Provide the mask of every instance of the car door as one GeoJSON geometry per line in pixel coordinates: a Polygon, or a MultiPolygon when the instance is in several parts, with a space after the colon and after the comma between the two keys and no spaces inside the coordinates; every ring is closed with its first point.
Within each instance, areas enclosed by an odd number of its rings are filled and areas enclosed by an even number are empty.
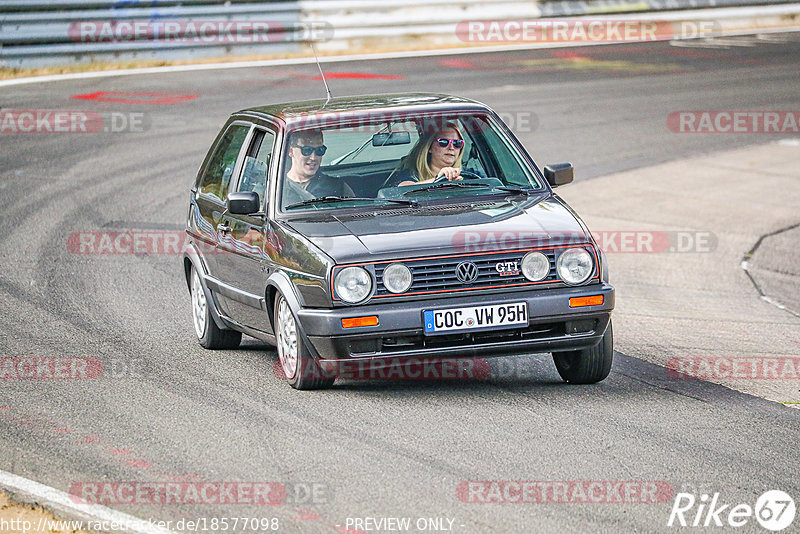
{"type": "MultiPolygon", "coordinates": [[[[219,137],[213,150],[204,167],[194,196],[192,226],[197,236],[197,243],[210,277],[214,279],[219,279],[219,241],[221,224],[226,208],[226,202],[231,180],[236,172],[241,153],[252,127],[249,123],[238,121],[228,125],[223,134],[219,137]]],[[[228,311],[224,305],[224,299],[218,298],[222,313],[227,315],[228,311]]]]}
{"type": "Polygon", "coordinates": [[[275,130],[257,125],[250,136],[247,150],[242,153],[241,171],[230,187],[231,192],[253,191],[257,193],[261,202],[260,213],[248,215],[237,215],[226,213],[220,221],[226,232],[220,235],[218,247],[220,251],[217,258],[220,280],[225,286],[224,298],[231,317],[241,324],[261,331],[272,332],[264,305],[265,291],[269,256],[265,252],[265,246],[269,246],[265,214],[267,206],[268,177],[277,135],[275,130]]]}

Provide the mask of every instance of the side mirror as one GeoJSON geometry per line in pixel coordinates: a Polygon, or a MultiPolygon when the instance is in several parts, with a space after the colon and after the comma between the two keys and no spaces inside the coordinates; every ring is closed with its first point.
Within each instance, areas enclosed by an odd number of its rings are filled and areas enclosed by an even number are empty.
{"type": "Polygon", "coordinates": [[[561,163],[546,165],[543,169],[545,178],[549,184],[553,187],[564,185],[572,182],[574,178],[574,169],[571,163],[565,162],[566,163],[561,163]]]}
{"type": "Polygon", "coordinates": [[[229,194],[227,202],[228,211],[232,214],[241,215],[249,215],[254,214],[260,211],[260,199],[257,193],[250,191],[233,192],[229,194]]]}

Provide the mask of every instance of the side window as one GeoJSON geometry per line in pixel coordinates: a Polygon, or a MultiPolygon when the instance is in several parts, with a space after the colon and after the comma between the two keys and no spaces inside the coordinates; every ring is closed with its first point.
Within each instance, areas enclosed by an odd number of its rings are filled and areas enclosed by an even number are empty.
{"type": "Polygon", "coordinates": [[[509,141],[501,137],[496,129],[487,126],[484,137],[485,143],[490,149],[491,158],[489,164],[497,168],[493,173],[506,184],[519,186],[527,188],[533,186],[540,187],[532,177],[529,178],[529,173],[524,172],[525,165],[510,144],[509,141]],[[513,172],[504,172],[504,169],[508,171],[513,172]]]}
{"type": "Polygon", "coordinates": [[[250,127],[246,125],[232,125],[225,133],[216,148],[201,180],[199,192],[208,195],[212,195],[224,202],[227,197],[227,192],[232,174],[240,151],[250,127]]]}
{"type": "Polygon", "coordinates": [[[262,209],[265,208],[265,198],[267,186],[268,174],[275,138],[275,133],[271,131],[256,130],[251,146],[249,148],[245,161],[241,179],[238,185],[237,191],[252,191],[257,193],[261,202],[262,209]]]}

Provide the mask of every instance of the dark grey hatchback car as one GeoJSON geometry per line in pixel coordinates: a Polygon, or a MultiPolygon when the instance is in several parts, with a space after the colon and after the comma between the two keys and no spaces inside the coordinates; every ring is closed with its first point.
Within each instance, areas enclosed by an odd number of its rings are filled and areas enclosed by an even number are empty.
{"type": "Polygon", "coordinates": [[[222,129],[201,166],[190,195],[184,270],[191,297],[194,327],[201,346],[211,349],[237,348],[243,333],[276,346],[283,374],[295,389],[310,389],[330,386],[346,365],[390,366],[397,362],[543,352],[551,352],[559,375],[569,383],[595,383],[609,375],[613,352],[611,313],[615,303],[605,258],[579,216],[551,189],[573,181],[571,164],[546,165],[541,171],[496,113],[481,103],[448,95],[404,94],[367,96],[282,104],[234,112],[222,129]]]}

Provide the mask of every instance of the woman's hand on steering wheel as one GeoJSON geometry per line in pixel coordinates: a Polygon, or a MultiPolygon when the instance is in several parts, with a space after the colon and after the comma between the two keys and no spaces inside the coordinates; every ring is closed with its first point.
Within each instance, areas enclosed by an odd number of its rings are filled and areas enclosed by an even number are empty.
{"type": "Polygon", "coordinates": [[[460,175],[461,169],[456,168],[452,167],[444,167],[439,170],[439,175],[434,179],[433,183],[438,183],[446,181],[451,181],[460,179],[460,175]]]}
{"type": "Polygon", "coordinates": [[[440,183],[446,181],[450,181],[464,179],[482,179],[482,177],[473,172],[461,169],[450,167],[445,167],[440,170],[440,175],[433,180],[433,183],[440,183]]]}

